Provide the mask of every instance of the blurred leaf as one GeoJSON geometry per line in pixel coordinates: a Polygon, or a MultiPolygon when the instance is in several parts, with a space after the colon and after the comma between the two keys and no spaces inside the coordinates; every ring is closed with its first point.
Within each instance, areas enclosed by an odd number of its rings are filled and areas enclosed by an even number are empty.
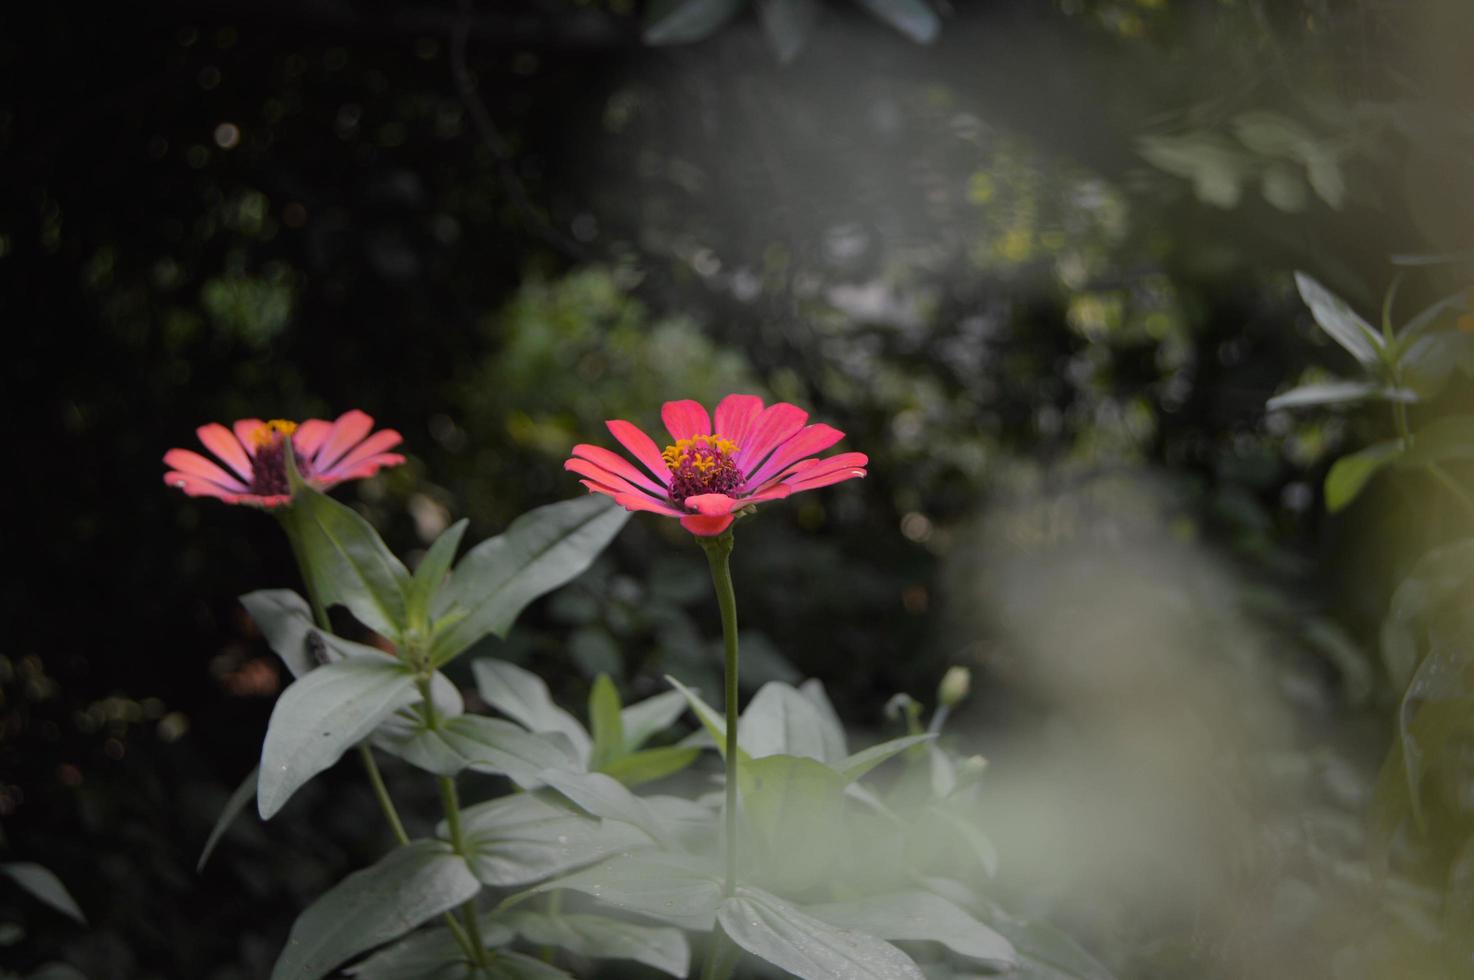
{"type": "Polygon", "coordinates": [[[779,682],[771,682],[764,685],[751,700],[740,717],[739,744],[748,755],[754,758],[776,755],[802,756],[826,763],[836,762],[843,757],[845,748],[842,738],[836,739],[833,727],[814,702],[789,685],[779,682]]]}
{"type": "Polygon", "coordinates": [[[937,14],[925,0],[855,0],[858,4],[866,9],[873,15],[917,43],[929,44],[935,40],[940,31],[941,25],[937,14]]]}
{"type": "Polygon", "coordinates": [[[1468,289],[1462,289],[1434,302],[1406,322],[1397,338],[1397,344],[1401,346],[1405,345],[1439,323],[1446,315],[1467,310],[1470,302],[1470,295],[1468,289]]]}
{"type": "Polygon", "coordinates": [[[463,518],[442,532],[420,561],[412,576],[407,597],[407,610],[408,622],[420,628],[427,628],[433,598],[443,584],[454,560],[455,554],[469,522],[463,518]]]}
{"type": "Polygon", "coordinates": [[[728,937],[744,950],[804,980],[923,980],[923,973],[909,957],[888,942],[865,933],[840,928],[808,914],[764,891],[740,887],[736,896],[723,901],[717,918],[728,937]]]}
{"type": "Polygon", "coordinates": [[[296,919],[285,947],[272,972],[272,980],[317,980],[351,957],[400,936],[434,916],[462,904],[480,891],[481,886],[460,857],[443,842],[420,840],[395,849],[370,868],[353,873],[312,904],[296,919]]]}
{"type": "Polygon", "coordinates": [[[561,948],[580,956],[592,958],[616,958],[633,960],[676,977],[686,977],[690,962],[690,948],[685,936],[680,930],[671,927],[642,925],[593,914],[556,915],[538,912],[517,911],[506,918],[510,925],[530,943],[561,948]]]}
{"type": "Polygon", "coordinates": [[[1290,213],[1297,213],[1304,210],[1306,203],[1306,187],[1304,181],[1290,168],[1281,164],[1275,164],[1265,169],[1261,175],[1261,192],[1266,201],[1277,209],[1290,213]]]}
{"type": "Polygon", "coordinates": [[[284,509],[281,520],[295,540],[305,571],[323,605],[342,604],[368,628],[396,639],[402,636],[406,622],[405,596],[411,577],[401,562],[394,556],[371,525],[355,511],[300,482],[294,486],[292,507],[284,509]]]}
{"type": "Polygon", "coordinates": [[[1413,402],[1417,400],[1416,392],[1393,388],[1371,382],[1330,382],[1302,386],[1272,398],[1266,403],[1266,410],[1271,411],[1315,405],[1352,403],[1372,398],[1403,402],[1413,402]]]}
{"type": "Polygon", "coordinates": [[[690,930],[707,931],[713,927],[723,887],[721,876],[708,861],[687,855],[649,850],[615,856],[593,867],[540,885],[532,893],[569,889],[593,896],[606,905],[628,912],[640,914],[690,930]]]}
{"type": "Polygon", "coordinates": [[[1464,359],[1474,353],[1474,335],[1455,330],[1425,333],[1410,342],[1401,353],[1398,366],[1403,385],[1416,392],[1422,399],[1430,399],[1438,394],[1464,359]]]}
{"type": "MultiPolygon", "coordinates": [[[[471,849],[467,859],[476,876],[486,884],[501,887],[526,885],[635,848],[649,848],[649,837],[627,824],[597,820],[550,799],[543,793],[521,793],[469,807],[462,812],[463,831],[471,849]]],[[[449,833],[442,823],[441,834],[449,833]]]]}
{"type": "Polygon", "coordinates": [[[847,782],[852,782],[860,778],[877,766],[913,746],[934,740],[936,736],[932,733],[910,736],[905,736],[872,746],[859,752],[855,753],[836,763],[835,767],[847,782]]]}
{"type": "Polygon", "coordinates": [[[746,0],[650,0],[646,9],[643,32],[644,43],[655,45],[692,43],[708,37],[734,16],[746,0]]]}
{"type": "Polygon", "coordinates": [[[47,868],[32,862],[0,863],[0,873],[12,880],[21,888],[39,901],[83,925],[87,925],[87,919],[82,911],[59,878],[47,868]]]}
{"type": "Polygon", "coordinates": [[[1180,136],[1152,135],[1140,137],[1137,142],[1138,151],[1144,159],[1165,172],[1192,181],[1195,195],[1204,203],[1226,209],[1236,206],[1241,196],[1241,186],[1256,162],[1221,137],[1203,132],[1192,132],[1180,136]]]}
{"type": "Polygon", "coordinates": [[[433,662],[444,663],[489,633],[503,639],[526,604],[576,578],[613,539],[629,518],[629,512],[598,495],[590,495],[537,508],[515,519],[504,533],[474,546],[457,564],[448,586],[439,592],[434,612],[437,619],[456,607],[466,615],[435,636],[432,646],[433,662]]]}
{"type": "Polygon", "coordinates": [[[670,727],[686,710],[686,699],[680,691],[667,691],[623,708],[621,712],[621,727],[624,734],[624,747],[626,752],[632,752],[640,748],[654,736],[670,727]]]}
{"type": "Polygon", "coordinates": [[[484,971],[489,980],[573,980],[572,975],[552,965],[534,957],[522,953],[503,951],[493,958],[484,971]]]}
{"type": "Polygon", "coordinates": [[[231,794],[213,826],[198,860],[195,869],[197,873],[202,871],[221,838],[234,821],[256,795],[259,768],[253,768],[238,786],[231,794]]]}
{"type": "Polygon", "coordinates": [[[263,747],[258,788],[258,809],[263,819],[270,819],[303,783],[335,763],[345,751],[369,735],[388,715],[418,698],[413,671],[386,653],[375,656],[353,657],[312,670],[285,689],[272,713],[263,747]]]}
{"type": "Polygon", "coordinates": [[[1426,830],[1426,818],[1422,804],[1422,781],[1431,761],[1452,739],[1474,728],[1474,663],[1460,644],[1436,643],[1419,666],[1402,698],[1398,713],[1398,729],[1411,813],[1420,830],[1426,830]]]}
{"type": "Polygon", "coordinates": [[[772,755],[740,762],[737,775],[745,818],[758,849],[759,878],[784,892],[802,890],[825,880],[848,843],[843,810],[844,777],[813,758],[783,755],[772,755]]]}
{"type": "Polygon", "coordinates": [[[633,752],[622,756],[601,770],[629,788],[660,779],[686,768],[699,757],[701,749],[695,747],[667,746],[633,752]]]}
{"type": "Polygon", "coordinates": [[[1451,459],[1474,459],[1474,415],[1452,415],[1435,419],[1414,433],[1411,447],[1398,461],[1399,466],[1414,467],[1451,459]]]}
{"type": "Polygon", "coordinates": [[[1352,454],[1340,458],[1330,469],[1325,480],[1324,491],[1327,509],[1333,513],[1342,510],[1354,500],[1372,476],[1395,460],[1402,452],[1401,441],[1395,440],[1375,444],[1352,454]]]}
{"type": "Polygon", "coordinates": [[[625,753],[620,697],[614,683],[607,674],[601,673],[596,678],[589,693],[589,716],[593,739],[593,746],[589,765],[591,769],[602,770],[625,753]]]}
{"type": "Polygon", "coordinates": [[[775,55],[781,63],[791,62],[802,50],[812,33],[819,11],[819,0],[758,0],[758,11],[765,35],[775,55]]]}
{"type": "MultiPolygon", "coordinates": [[[[714,743],[719,753],[725,758],[726,752],[726,723],[724,718],[702,700],[696,692],[688,688],[670,675],[666,675],[666,680],[675,687],[684,698],[693,712],[701,722],[706,732],[714,743]]],[[[738,741],[739,759],[746,761],[747,754],[738,741]]],[[[741,731],[739,718],[739,736],[741,731]]]]}
{"type": "Polygon", "coordinates": [[[924,891],[905,891],[804,907],[804,912],[830,924],[890,940],[937,942],[963,956],[989,963],[994,969],[1007,970],[1017,964],[1017,955],[1009,941],[956,905],[933,893],[924,891]]]}
{"type": "Polygon", "coordinates": [[[553,702],[546,685],[537,675],[508,662],[491,658],[479,658],[472,665],[479,695],[492,706],[534,732],[555,732],[564,736],[573,746],[581,767],[586,766],[592,751],[592,740],[578,720],[553,702]]]}
{"type": "Polygon", "coordinates": [[[1457,264],[1474,262],[1474,249],[1464,251],[1441,253],[1399,253],[1390,255],[1389,259],[1394,265],[1414,267],[1423,266],[1457,264]]]}
{"type": "Polygon", "coordinates": [[[1444,935],[1451,963],[1467,963],[1474,959],[1474,931],[1470,931],[1469,924],[1474,921],[1474,835],[1464,842],[1450,863],[1443,907],[1444,935]]]}
{"type": "Polygon", "coordinates": [[[1305,273],[1295,272],[1295,282],[1302,299],[1310,309],[1315,320],[1322,330],[1356,358],[1363,366],[1372,367],[1380,363],[1383,338],[1363,319],[1350,308],[1348,304],[1305,273]]]}

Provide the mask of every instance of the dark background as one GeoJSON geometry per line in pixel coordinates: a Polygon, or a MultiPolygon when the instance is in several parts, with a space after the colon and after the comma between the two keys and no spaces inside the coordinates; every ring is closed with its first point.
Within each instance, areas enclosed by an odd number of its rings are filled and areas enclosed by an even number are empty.
{"type": "MultiPolygon", "coordinates": [[[[1374,770],[1392,697],[1370,653],[1398,564],[1415,552],[1381,493],[1334,520],[1321,513],[1318,482],[1335,455],[1386,429],[1380,414],[1265,416],[1264,401],[1314,367],[1345,373],[1350,360],[1313,331],[1288,273],[1308,269],[1371,315],[1392,275],[1389,253],[1448,249],[1471,223],[1466,144],[1437,141],[1447,95],[1472,92],[1460,38],[1434,5],[1000,0],[945,4],[938,39],[921,46],[853,3],[826,2],[796,58],[780,60],[751,10],[696,45],[646,45],[636,4],[554,1],[472,5],[314,0],[299,4],[50,5],[0,13],[0,294],[7,330],[9,576],[0,596],[0,805],[6,860],[41,861],[68,883],[91,923],[76,926],[6,889],[0,907],[25,929],[0,955],[15,970],[66,957],[94,977],[263,977],[297,909],[387,842],[356,773],[329,773],[267,827],[247,816],[201,875],[192,867],[219,806],[253,763],[282,674],[233,597],[296,582],[287,545],[269,516],[164,488],[160,456],[207,421],[337,414],[355,406],[403,433],[409,464],[340,491],[411,557],[446,521],[466,516],[478,541],[527,508],[581,492],[560,464],[575,441],[608,442],[601,420],[626,417],[654,431],[662,400],[750,391],[803,404],[872,458],[869,478],[771,506],[742,526],[735,561],[749,682],[821,676],[850,725],[888,731],[882,705],[897,690],[927,701],[947,664],[970,663],[976,678],[962,721],[997,764],[1048,715],[966,586],[991,539],[979,518],[1023,501],[1074,500],[1099,527],[1123,518],[1092,490],[1118,473],[1151,472],[1154,492],[1130,497],[1265,593],[1251,615],[1274,635],[1277,660],[1322,694],[1307,725],[1374,770]],[[1230,201],[1212,181],[1213,152],[1177,168],[1144,151],[1143,137],[1202,133],[1230,142],[1238,113],[1275,111],[1330,146],[1339,193],[1301,164],[1232,144],[1230,201]],[[1313,618],[1365,663],[1370,688],[1347,698],[1347,668],[1305,633],[1313,618]]],[[[589,577],[531,609],[501,654],[524,660],[575,707],[600,669],[636,695],[655,692],[668,671],[715,690],[716,624],[700,554],[674,523],[640,515],[589,577]]],[[[1077,934],[1130,976],[1209,975],[1224,955],[1173,933],[1122,936],[1076,915],[1077,934]]],[[[1409,309],[1448,290],[1445,272],[1417,272],[1402,288],[1409,309]]],[[[413,774],[390,766],[389,779],[426,830],[413,774]]]]}

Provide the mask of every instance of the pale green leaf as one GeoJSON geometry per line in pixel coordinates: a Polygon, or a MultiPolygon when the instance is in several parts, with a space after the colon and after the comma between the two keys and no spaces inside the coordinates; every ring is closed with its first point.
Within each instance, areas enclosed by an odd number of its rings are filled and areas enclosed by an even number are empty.
{"type": "Polygon", "coordinates": [[[723,930],[732,941],[748,952],[804,980],[923,980],[923,973],[909,957],[888,942],[869,934],[832,925],[764,891],[740,887],[736,896],[723,901],[717,916],[723,930]]]}

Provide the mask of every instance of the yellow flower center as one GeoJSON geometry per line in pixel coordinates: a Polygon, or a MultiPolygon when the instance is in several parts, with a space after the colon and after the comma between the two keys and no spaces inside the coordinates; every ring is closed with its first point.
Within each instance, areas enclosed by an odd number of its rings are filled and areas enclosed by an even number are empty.
{"type": "Polygon", "coordinates": [[[729,494],[741,491],[745,481],[733,457],[738,449],[735,441],[718,435],[698,435],[690,438],[678,440],[663,451],[662,458],[673,474],[669,495],[673,503],[683,507],[687,497],[712,493],[729,494]]]}
{"type": "Polygon", "coordinates": [[[250,437],[254,448],[259,449],[278,444],[281,439],[291,436],[297,429],[297,423],[289,420],[274,419],[264,423],[256,428],[250,437]]]}

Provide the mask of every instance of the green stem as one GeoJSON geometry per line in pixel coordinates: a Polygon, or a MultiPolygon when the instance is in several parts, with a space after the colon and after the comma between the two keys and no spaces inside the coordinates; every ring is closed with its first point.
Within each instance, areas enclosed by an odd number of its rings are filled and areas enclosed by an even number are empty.
{"type": "Polygon", "coordinates": [[[739,678],[738,629],[735,594],[730,576],[729,559],[734,545],[733,534],[729,531],[719,536],[701,539],[706,552],[721,616],[724,641],[724,674],[726,727],[725,764],[726,768],[725,817],[726,873],[724,891],[726,898],[735,895],[738,877],[737,832],[739,678]]]}
{"type": "MultiPolygon", "coordinates": [[[[443,776],[438,778],[443,807],[447,820],[450,841],[455,852],[465,858],[469,857],[463,836],[458,795],[453,777],[443,776]]],[[[486,947],[480,932],[476,898],[472,897],[461,906],[461,914],[469,941],[474,962],[484,969],[489,965],[486,947]]],[[[428,683],[422,689],[426,694],[426,712],[433,718],[433,708],[428,698],[428,683]]]]}

